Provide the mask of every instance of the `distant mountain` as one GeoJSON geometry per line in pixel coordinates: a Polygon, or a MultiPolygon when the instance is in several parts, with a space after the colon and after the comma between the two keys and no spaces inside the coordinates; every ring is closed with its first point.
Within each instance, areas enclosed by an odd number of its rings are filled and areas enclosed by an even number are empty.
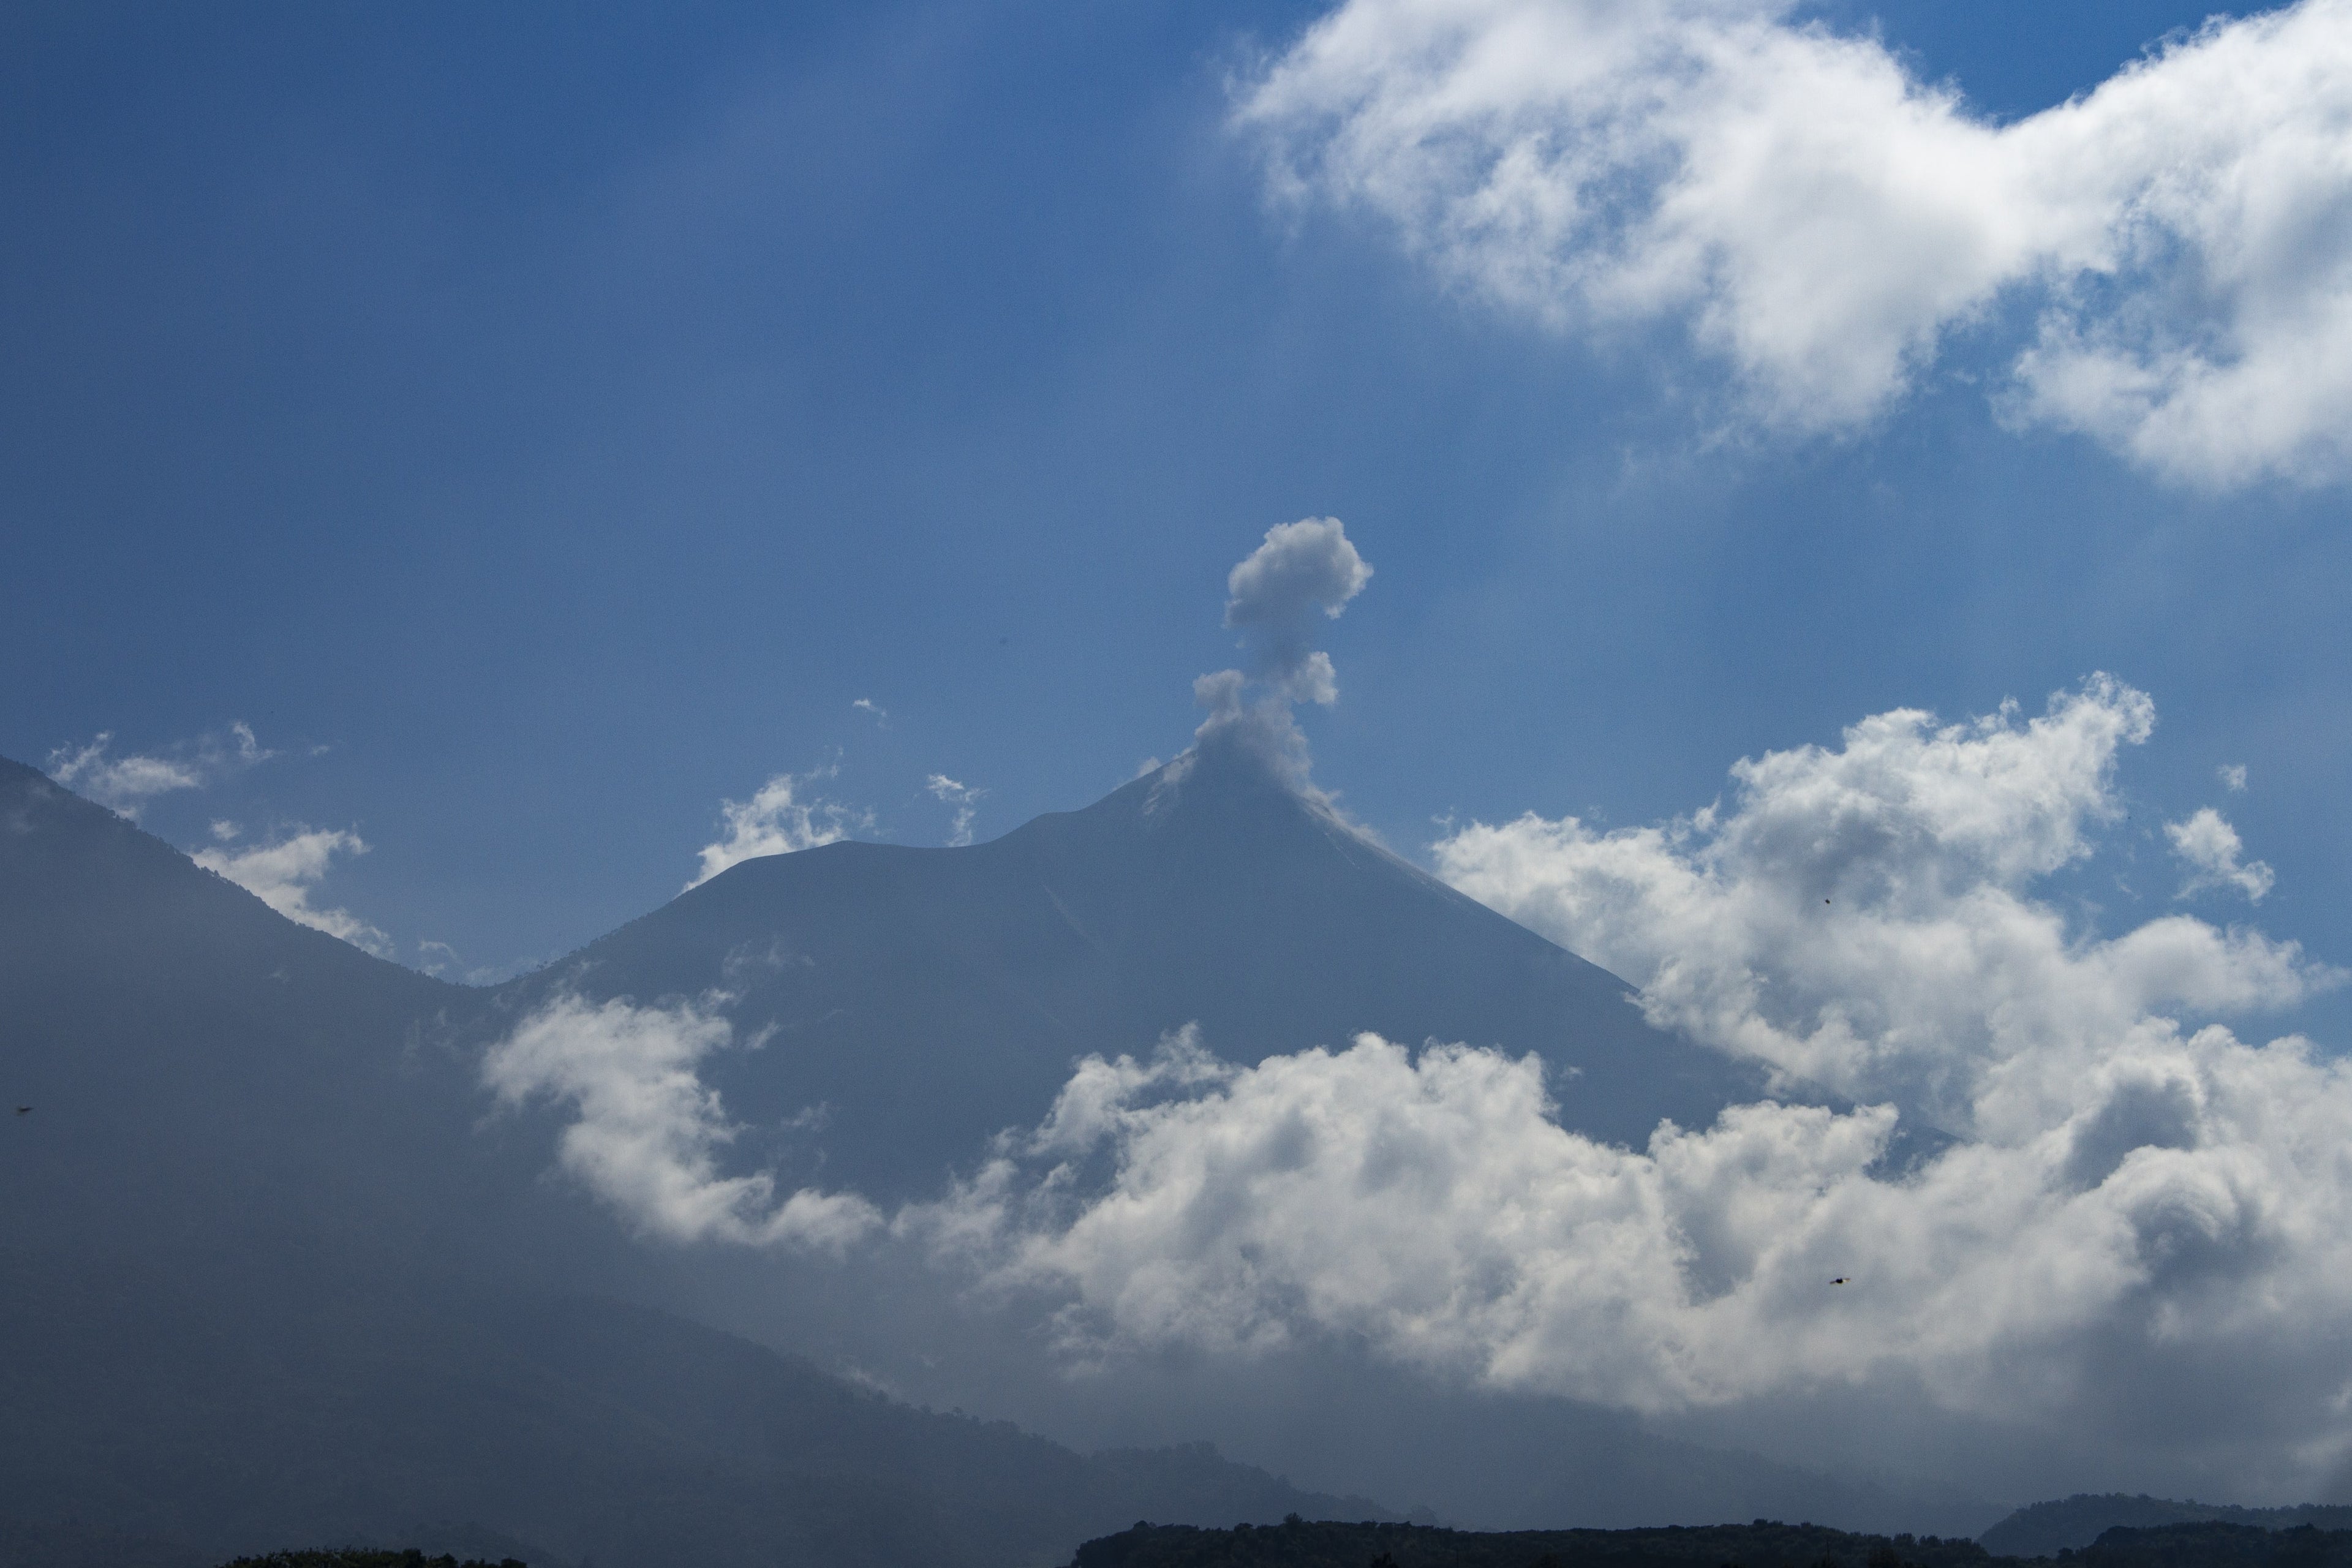
{"type": "Polygon", "coordinates": [[[1698,1125],[1757,1084],[1723,1058],[1648,1026],[1624,983],[1435,880],[1283,784],[1246,752],[1193,752],[1081,811],[1045,816],[991,843],[952,849],[847,842],[744,862],[549,969],[504,987],[501,1006],[518,1013],[561,988],[600,999],[732,994],[728,1010],[745,1031],[773,1028],[766,1047],[704,1064],[739,1120],[769,1124],[824,1105],[824,1180],[889,1198],[933,1193],[950,1164],[971,1163],[994,1131],[1035,1123],[1082,1054],[1146,1053],[1163,1034],[1194,1022],[1217,1055],[1249,1062],[1374,1031],[1402,1042],[1462,1041],[1543,1056],[1568,1125],[1638,1147],[1663,1116],[1698,1125]]]}
{"type": "Polygon", "coordinates": [[[2081,1495],[2025,1506],[2006,1517],[1979,1536],[1979,1542],[1995,1554],[2025,1557],[2048,1556],[2089,1546],[2105,1531],[2117,1526],[2141,1530],[2189,1523],[2225,1523],[2276,1531],[2308,1526],[2329,1531],[2352,1530],[2352,1507],[2310,1504],[2268,1508],[2251,1508],[2116,1493],[2081,1495]]]}

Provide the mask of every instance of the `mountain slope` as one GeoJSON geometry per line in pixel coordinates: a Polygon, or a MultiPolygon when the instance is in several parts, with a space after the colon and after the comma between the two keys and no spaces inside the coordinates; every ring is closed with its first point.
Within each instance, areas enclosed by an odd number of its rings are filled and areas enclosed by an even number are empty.
{"type": "Polygon", "coordinates": [[[1647,1026],[1625,984],[1381,849],[1244,754],[1192,753],[1080,811],[1045,816],[988,845],[939,850],[848,843],[743,862],[551,969],[506,987],[501,1003],[519,1011],[565,987],[594,998],[730,995],[728,1010],[746,1035],[772,1029],[762,1048],[705,1063],[739,1119],[766,1125],[824,1106],[825,1181],[893,1197],[932,1192],[950,1164],[971,1160],[993,1131],[1038,1121],[1079,1055],[1147,1052],[1162,1034],[1193,1022],[1218,1055],[1250,1061],[1374,1031],[1412,1045],[1435,1038],[1541,1054],[1570,1126],[1638,1144],[1664,1115],[1700,1123],[1750,1084],[1725,1060],[1647,1026]]]}
{"type": "Polygon", "coordinates": [[[499,1282],[382,1270],[346,1249],[314,1249],[296,1259],[249,1247],[232,1255],[181,1249],[131,1260],[34,1255],[0,1282],[0,1336],[16,1365],[0,1379],[0,1515],[99,1521],[142,1536],[194,1542],[219,1556],[308,1542],[414,1540],[417,1521],[469,1521],[566,1558],[611,1565],[966,1564],[978,1568],[1061,1560],[1077,1541],[1144,1517],[1275,1520],[1286,1513],[1377,1515],[1371,1504],[1317,1496],[1199,1450],[1087,1458],[1008,1426],[924,1412],[861,1391],[803,1363],[649,1309],[500,1288],[499,1282]]]}
{"type": "Polygon", "coordinates": [[[1144,1517],[1216,1519],[1370,1505],[1320,1499],[1197,1450],[1086,1458],[1043,1438],[883,1401],[806,1364],[669,1315],[578,1294],[656,1282],[677,1259],[636,1246],[576,1196],[542,1180],[547,1150],[529,1124],[485,1121],[473,1057],[460,1044],[490,999],[415,974],[289,921],[153,837],[17,764],[0,763],[0,1093],[32,1110],[0,1126],[0,1514],[37,1531],[79,1516],[138,1536],[227,1552],[358,1537],[397,1539],[418,1521],[468,1521],[603,1564],[897,1563],[1013,1564],[1062,1556],[1079,1538],[1144,1517]]]}

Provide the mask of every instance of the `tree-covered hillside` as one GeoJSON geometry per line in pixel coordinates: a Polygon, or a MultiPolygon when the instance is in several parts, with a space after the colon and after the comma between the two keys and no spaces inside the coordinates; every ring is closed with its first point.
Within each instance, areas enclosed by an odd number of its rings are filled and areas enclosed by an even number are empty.
{"type": "Polygon", "coordinates": [[[2118,1525],[2141,1530],[2177,1524],[2212,1522],[2282,1530],[2307,1524],[2326,1531],[2352,1529],[2352,1507],[2308,1504],[2267,1508],[2253,1508],[2127,1494],[2078,1494],[2021,1508],[1977,1537],[1993,1553],[2023,1557],[2053,1556],[2064,1550],[2084,1548],[2118,1525]]]}

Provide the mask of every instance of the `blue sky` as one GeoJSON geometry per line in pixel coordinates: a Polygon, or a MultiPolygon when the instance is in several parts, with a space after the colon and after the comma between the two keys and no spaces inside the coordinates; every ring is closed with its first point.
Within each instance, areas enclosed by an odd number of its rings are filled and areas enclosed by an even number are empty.
{"type": "MultiPolygon", "coordinates": [[[[1235,657],[1220,618],[1227,571],[1277,522],[1337,515],[1377,574],[1328,634],[1341,700],[1307,718],[1319,780],[1393,845],[1418,854],[1440,816],[1650,821],[1705,805],[1736,757],[1814,742],[1900,705],[1960,718],[2109,670],[2154,696],[2158,728],[2124,763],[2132,817],[2067,892],[2111,924],[2171,906],[2157,825],[2218,804],[2278,879],[2258,919],[2326,960],[2352,962],[2352,844],[2338,810],[2347,762],[2345,485],[2330,476],[2189,484],[2049,423],[2003,422],[1986,395],[2025,330],[2006,296],[1871,419],[1824,434],[1723,426],[1724,366],[1667,321],[1613,335],[1556,328],[1435,274],[1376,212],[1268,198],[1265,144],[1231,123],[1237,94],[1320,6],[755,7],[20,9],[0,23],[0,507],[13,569],[0,577],[0,752],[36,763],[110,731],[113,753],[215,759],[204,787],[156,795],[141,821],[191,849],[227,819],[247,842],[330,827],[364,837],[315,895],[382,930],[404,959],[497,969],[563,952],[675,893],[731,800],[791,770],[899,843],[943,843],[954,818],[929,775],[972,785],[982,837],[1089,801],[1188,739],[1191,680],[1235,657]],[[274,756],[236,765],[235,721],[274,756]]],[[[2088,90],[2199,7],[1836,5],[1811,14],[1884,42],[2003,121],[2088,90]]]]}

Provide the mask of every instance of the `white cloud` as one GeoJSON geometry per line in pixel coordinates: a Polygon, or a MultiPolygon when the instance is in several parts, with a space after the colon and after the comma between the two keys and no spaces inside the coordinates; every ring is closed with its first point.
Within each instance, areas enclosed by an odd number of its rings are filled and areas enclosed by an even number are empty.
{"type": "Polygon", "coordinates": [[[800,793],[814,778],[825,776],[828,771],[803,774],[780,773],[770,778],[748,802],[725,801],[721,811],[727,836],[700,848],[698,874],[685,886],[688,891],[743,860],[805,849],[842,840],[856,830],[870,830],[875,821],[870,811],[859,811],[831,801],[800,799],[800,793]]]}
{"type": "Polygon", "coordinates": [[[2310,1376],[2312,1351],[2352,1329],[2352,1182],[2336,1157],[2352,1080],[2292,1040],[2256,1049],[2226,1036],[2149,1026],[2117,1043],[2062,1110],[2021,1139],[1961,1143],[1905,1177],[1873,1168],[1898,1119],[1895,1107],[1741,1106],[1705,1131],[1663,1126],[1643,1151],[1598,1143],[1559,1127],[1538,1062],[1457,1046],[1411,1051],[1376,1037],[1243,1067],[1212,1061],[1181,1039],[1153,1063],[1086,1061],[1045,1122],[941,1204],[902,1211],[897,1226],[1000,1285],[1063,1292],[1062,1333],[1080,1356],[1171,1344],[1251,1354],[1314,1336],[1340,1336],[1439,1376],[1663,1412],[1881,1380],[1915,1381],[1948,1409],[2022,1420],[2078,1418],[2096,1379],[2231,1363],[2294,1404],[2300,1438],[2347,1439],[2342,1383],[2310,1376]],[[1108,1152],[1115,1174],[1090,1189],[1076,1173],[1108,1152]]]}
{"type": "Polygon", "coordinates": [[[964,847],[972,844],[977,800],[987,793],[984,789],[968,786],[940,773],[929,776],[926,787],[934,797],[955,807],[949,843],[952,847],[964,847]]]}
{"type": "Polygon", "coordinates": [[[563,1169],[646,1234],[677,1242],[713,1240],[749,1246],[782,1245],[837,1250],[877,1226],[877,1213],[861,1198],[801,1188],[777,1203],[772,1174],[720,1175],[718,1154],[741,1132],[697,1071],[702,1058],[733,1044],[733,1027],[720,1011],[724,996],[662,1007],[638,1007],[621,998],[596,1005],[561,994],[523,1020],[484,1057],[483,1081],[510,1108],[544,1098],[570,1107],[576,1114],[559,1138],[559,1158],[563,1169]]]}
{"type": "Polygon", "coordinates": [[[364,855],[370,848],[355,832],[299,828],[275,842],[231,847],[239,832],[235,824],[224,821],[211,825],[219,846],[194,851],[193,860],[247,889],[285,918],[337,937],[380,957],[393,957],[393,945],[385,932],[345,910],[314,908],[309,900],[314,886],[326,876],[336,855],[364,855]]]}
{"type": "Polygon", "coordinates": [[[2070,931],[2060,910],[2032,897],[2033,883],[2091,854],[2095,826],[2121,815],[2112,787],[2117,752],[2150,734],[2155,708],[2142,692],[2099,676],[2023,723],[2014,710],[1946,727],[1916,710],[1878,714],[1848,729],[1839,750],[1808,746],[1737,763],[1734,800],[1661,826],[1596,832],[1572,817],[1466,826],[1436,846],[1440,873],[1454,886],[1633,981],[1654,1021],[1854,1100],[1898,1099],[1956,1135],[2000,1138],[2040,1124],[2107,1051],[2157,1017],[2291,1005],[2339,976],[2305,962],[2296,945],[2171,915],[2104,941],[2070,931]]]}
{"type": "Polygon", "coordinates": [[[250,726],[236,721],[225,735],[215,734],[173,748],[170,757],[138,754],[110,758],[107,753],[113,737],[110,731],[101,731],[88,744],[58,748],[49,754],[47,771],[56,781],[134,821],[148,800],[163,794],[205,787],[226,774],[268,759],[276,753],[260,747],[250,726]]]}
{"type": "Polygon", "coordinates": [[[865,712],[874,719],[878,727],[888,728],[888,711],[869,699],[860,698],[853,701],[852,706],[854,710],[865,712]]]}
{"type": "Polygon", "coordinates": [[[2243,793],[2248,786],[2248,770],[2244,764],[2223,764],[2217,768],[2217,775],[2226,789],[2232,793],[2243,793]]]}
{"type": "Polygon", "coordinates": [[[2086,854],[2116,809],[2116,759],[2151,732],[2153,704],[2127,686],[2099,677],[2028,721],[2012,709],[1959,725],[1904,710],[1864,720],[1835,748],[1806,747],[1739,763],[1730,800],[1660,827],[1597,833],[1570,819],[1465,827],[1437,847],[1454,884],[1628,975],[1656,1018],[1800,1081],[1838,1090],[1853,1109],[1778,1100],[1732,1108],[1707,1129],[1662,1124],[1643,1149],[1601,1145],[1559,1125],[1538,1060],[1457,1046],[1412,1050],[1373,1037],[1245,1067],[1216,1060],[1187,1032],[1150,1060],[1087,1058],[1034,1131],[1007,1137],[970,1183],[897,1216],[897,1230],[1003,1288],[1047,1293],[1069,1352],[1094,1358],[1173,1345],[1244,1356],[1308,1338],[1337,1338],[1444,1378],[1673,1413],[1780,1396],[1878,1391],[1960,1415],[2095,1435],[2132,1405],[2130,1443],[2190,1455],[2265,1491],[2322,1483],[2352,1447],[2352,1381],[2323,1373],[2352,1342],[2352,1167],[2341,1156],[2352,1073],[2294,1037],[2252,1045],[2212,1016],[2289,1005],[2339,979],[2285,943],[2171,915],[2105,939],[2068,928],[2035,888],[2086,854]],[[1906,1167],[1884,1158],[1899,1124],[1919,1121],[1952,1135],[1906,1167]]]}
{"type": "Polygon", "coordinates": [[[1795,20],[1784,0],[1347,0],[1245,86],[1235,121],[1263,140],[1276,195],[1375,213],[1446,283],[1566,331],[1675,321],[1733,371],[1746,416],[1769,429],[1832,433],[1865,426],[1902,397],[1954,333],[1985,324],[1998,301],[2022,301],[2039,315],[2000,402],[2006,417],[2084,432],[2161,476],[2216,487],[2272,476],[2319,483],[2352,471],[2352,160],[2340,128],[2352,109],[2352,0],[2315,0],[2172,38],[2084,96],[2005,125],[1975,117],[1949,89],[1918,81],[1883,43],[1795,20]]]}
{"type": "Polygon", "coordinates": [[[2165,831],[2177,854],[2191,867],[2194,873],[2181,889],[2182,897],[2209,889],[2234,889],[2257,903],[2270,891],[2275,879],[2270,867],[2261,860],[2242,863],[2242,842],[2233,826],[2212,807],[2203,807],[2181,822],[2165,824],[2165,831]]]}

